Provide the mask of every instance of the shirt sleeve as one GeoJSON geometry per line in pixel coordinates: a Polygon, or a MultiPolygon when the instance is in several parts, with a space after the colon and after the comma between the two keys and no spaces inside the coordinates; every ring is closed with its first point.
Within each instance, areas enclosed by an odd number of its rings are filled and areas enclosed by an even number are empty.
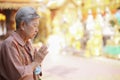
{"type": "Polygon", "coordinates": [[[20,59],[20,57],[18,53],[18,51],[14,43],[11,43],[7,42],[3,44],[1,48],[2,55],[3,59],[3,65],[6,71],[6,73],[9,78],[9,80],[34,80],[33,75],[33,70],[31,65],[30,64],[28,65],[23,65],[20,59]]]}

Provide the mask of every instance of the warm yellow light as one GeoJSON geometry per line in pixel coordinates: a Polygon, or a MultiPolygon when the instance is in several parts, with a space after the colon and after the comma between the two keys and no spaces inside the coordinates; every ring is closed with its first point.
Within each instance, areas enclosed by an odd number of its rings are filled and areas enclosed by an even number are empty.
{"type": "Polygon", "coordinates": [[[4,20],[2,21],[6,20],[6,19],[5,15],[1,14],[0,15],[0,20],[4,20]]]}

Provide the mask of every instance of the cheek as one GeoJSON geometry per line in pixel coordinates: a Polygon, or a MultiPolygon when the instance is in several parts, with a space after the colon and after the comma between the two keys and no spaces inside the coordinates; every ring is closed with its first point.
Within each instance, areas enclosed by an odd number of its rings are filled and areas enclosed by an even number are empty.
{"type": "Polygon", "coordinates": [[[30,36],[33,32],[34,31],[30,28],[27,28],[25,31],[27,36],[30,36]]]}
{"type": "Polygon", "coordinates": [[[34,28],[30,27],[27,29],[27,32],[32,33],[30,32],[34,32],[34,28]]]}
{"type": "Polygon", "coordinates": [[[29,35],[32,36],[36,34],[35,31],[35,29],[34,28],[30,28],[29,31],[29,35]]]}
{"type": "Polygon", "coordinates": [[[35,33],[34,32],[33,30],[29,30],[28,33],[29,36],[31,36],[35,33]]]}

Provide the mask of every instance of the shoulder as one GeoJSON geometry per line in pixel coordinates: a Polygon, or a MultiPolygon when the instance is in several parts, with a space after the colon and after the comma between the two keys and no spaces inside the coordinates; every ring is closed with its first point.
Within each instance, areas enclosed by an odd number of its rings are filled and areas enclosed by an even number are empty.
{"type": "Polygon", "coordinates": [[[11,36],[10,36],[4,40],[1,44],[1,47],[6,46],[12,46],[14,42],[14,38],[11,36]]]}

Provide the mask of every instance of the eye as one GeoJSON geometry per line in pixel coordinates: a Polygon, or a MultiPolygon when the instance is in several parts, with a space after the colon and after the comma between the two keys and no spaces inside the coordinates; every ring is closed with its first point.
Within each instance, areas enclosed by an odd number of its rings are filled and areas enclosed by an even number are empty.
{"type": "Polygon", "coordinates": [[[34,27],[38,27],[38,24],[36,23],[35,22],[34,27]]]}
{"type": "Polygon", "coordinates": [[[34,25],[35,29],[37,26],[38,25],[34,25]]]}

